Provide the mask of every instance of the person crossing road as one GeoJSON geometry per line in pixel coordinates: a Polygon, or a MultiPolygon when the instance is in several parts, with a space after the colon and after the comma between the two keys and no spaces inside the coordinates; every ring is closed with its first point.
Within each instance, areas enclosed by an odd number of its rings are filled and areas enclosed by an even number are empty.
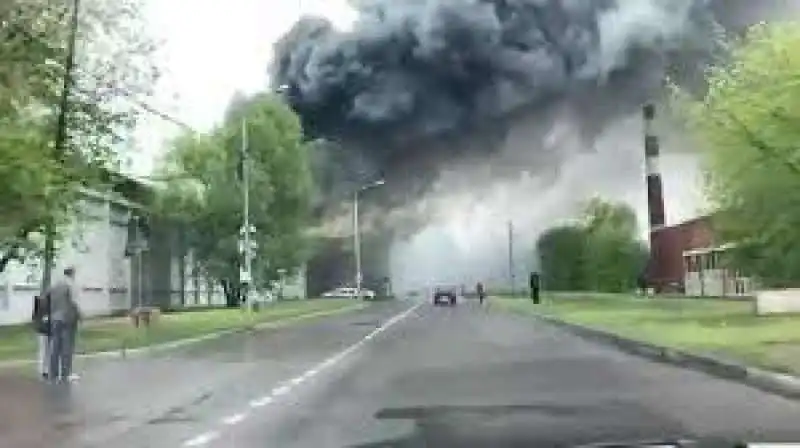
{"type": "Polygon", "coordinates": [[[478,296],[480,305],[483,305],[485,300],[486,300],[486,294],[484,286],[481,282],[478,282],[476,286],[476,292],[478,296]]]}

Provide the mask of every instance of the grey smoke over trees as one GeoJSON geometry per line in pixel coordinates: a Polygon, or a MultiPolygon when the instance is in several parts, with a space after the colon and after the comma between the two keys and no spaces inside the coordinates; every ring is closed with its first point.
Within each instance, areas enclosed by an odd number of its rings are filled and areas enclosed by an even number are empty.
{"type": "MultiPolygon", "coordinates": [[[[317,148],[318,158],[338,163],[320,163],[317,178],[325,179],[327,195],[331,198],[366,179],[380,176],[401,178],[387,186],[396,207],[428,194],[443,168],[471,157],[482,159],[496,152],[497,142],[430,144],[431,137],[441,138],[483,126],[482,132],[504,138],[506,116],[512,113],[541,114],[539,136],[528,143],[525,153],[544,152],[549,128],[568,119],[570,131],[582,135],[584,149],[592,149],[594,140],[610,122],[636,108],[661,85],[668,54],[689,48],[702,53],[708,49],[713,16],[705,0],[370,0],[355,3],[360,17],[350,30],[340,31],[324,18],[304,17],[276,44],[271,76],[273,84],[290,86],[285,97],[300,116],[307,134],[339,142],[317,148]],[[567,115],[553,111],[567,108],[567,115]]],[[[533,160],[523,153],[527,170],[550,169],[562,158],[533,160]]]]}
{"type": "MultiPolygon", "coordinates": [[[[539,231],[553,223],[542,221],[566,218],[580,191],[604,190],[638,205],[641,178],[639,117],[641,103],[660,97],[665,74],[681,82],[702,82],[702,69],[714,52],[715,35],[721,29],[733,29],[786,11],[791,5],[784,1],[702,0],[362,0],[355,3],[360,17],[350,30],[339,31],[323,18],[304,17],[276,45],[271,80],[276,85],[288,85],[287,100],[300,116],[307,134],[337,142],[319,147],[318,156],[337,163],[319,163],[318,176],[324,171],[328,201],[344,197],[331,192],[347,192],[354,184],[381,175],[388,179],[385,191],[373,196],[393,210],[378,213],[390,227],[406,226],[414,233],[428,223],[470,219],[489,221],[488,215],[497,215],[497,221],[526,216],[539,231]],[[467,203],[483,201],[482,212],[467,203]]],[[[486,248],[504,244],[501,232],[486,248]]],[[[486,250],[474,250],[476,260],[486,250]]],[[[502,254],[497,257],[502,272],[502,254]]]]}

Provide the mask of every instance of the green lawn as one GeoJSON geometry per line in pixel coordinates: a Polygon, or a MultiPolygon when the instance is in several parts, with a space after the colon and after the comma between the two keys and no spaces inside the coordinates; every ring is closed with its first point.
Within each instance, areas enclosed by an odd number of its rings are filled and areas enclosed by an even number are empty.
{"type": "MultiPolygon", "coordinates": [[[[218,309],[202,311],[179,312],[161,315],[156,323],[147,328],[136,329],[128,318],[88,319],[80,329],[77,351],[83,353],[113,350],[117,350],[123,347],[132,348],[178,340],[226,330],[246,329],[256,324],[279,321],[324,312],[344,311],[366,306],[366,303],[347,299],[323,299],[315,300],[289,301],[268,305],[260,311],[252,314],[238,309],[218,309]]],[[[0,327],[0,360],[30,359],[35,354],[36,346],[34,335],[29,325],[0,327]]]]}
{"type": "Polygon", "coordinates": [[[616,333],[623,336],[702,354],[714,355],[784,372],[800,373],[800,316],[780,316],[758,317],[753,314],[753,303],[747,302],[695,299],[666,298],[660,299],[620,295],[585,295],[562,295],[545,297],[544,304],[535,307],[529,300],[513,299],[497,299],[499,307],[520,313],[542,313],[568,321],[616,333]]]}

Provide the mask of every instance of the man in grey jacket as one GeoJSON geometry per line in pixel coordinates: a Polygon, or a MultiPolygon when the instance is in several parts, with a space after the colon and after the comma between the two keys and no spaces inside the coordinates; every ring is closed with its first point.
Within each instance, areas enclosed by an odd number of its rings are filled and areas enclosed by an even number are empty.
{"type": "Polygon", "coordinates": [[[49,304],[51,328],[50,345],[50,359],[49,378],[54,382],[63,382],[69,380],[72,372],[72,363],[78,323],[81,318],[81,312],[76,300],[74,281],[76,270],[72,267],[67,267],[64,271],[64,277],[54,284],[46,293],[49,304]]]}

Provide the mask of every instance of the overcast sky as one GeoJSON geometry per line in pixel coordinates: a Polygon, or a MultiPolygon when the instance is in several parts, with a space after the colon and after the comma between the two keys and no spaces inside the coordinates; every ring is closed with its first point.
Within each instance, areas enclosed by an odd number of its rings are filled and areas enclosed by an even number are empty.
{"type": "MultiPolygon", "coordinates": [[[[343,0],[148,0],[147,17],[155,37],[164,42],[159,63],[164,73],[156,97],[149,103],[199,130],[207,129],[219,120],[230,97],[237,91],[254,92],[264,88],[267,82],[266,72],[271,56],[271,46],[303,14],[324,15],[342,28],[353,22],[354,13],[343,0]]],[[[179,129],[175,126],[153,115],[143,121],[137,133],[137,152],[131,168],[137,174],[146,174],[152,169],[153,161],[163,149],[164,141],[179,129]]]]}

